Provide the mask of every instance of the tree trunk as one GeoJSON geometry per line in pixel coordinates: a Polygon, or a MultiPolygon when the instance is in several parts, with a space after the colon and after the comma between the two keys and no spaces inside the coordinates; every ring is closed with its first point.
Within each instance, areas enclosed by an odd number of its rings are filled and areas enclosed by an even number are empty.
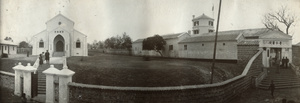
{"type": "Polygon", "coordinates": [[[161,56],[162,58],[163,56],[163,54],[158,50],[155,51],[158,52],[161,56]]]}

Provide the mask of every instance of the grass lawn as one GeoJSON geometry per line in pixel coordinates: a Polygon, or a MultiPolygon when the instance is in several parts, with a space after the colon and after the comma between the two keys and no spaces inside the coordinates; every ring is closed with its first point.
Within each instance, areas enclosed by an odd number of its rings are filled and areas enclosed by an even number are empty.
{"type": "MultiPolygon", "coordinates": [[[[211,63],[207,62],[193,60],[171,59],[157,58],[153,58],[149,61],[144,61],[142,57],[132,56],[119,55],[103,54],[104,53],[93,51],[95,52],[89,52],[89,55],[93,55],[86,57],[71,57],[67,59],[69,68],[77,73],[73,77],[73,81],[80,83],[101,85],[116,86],[140,86],[144,87],[163,86],[193,85],[209,83],[210,79],[211,63]]],[[[220,82],[241,74],[244,68],[238,68],[236,64],[228,63],[216,63],[216,66],[214,78],[214,82],[220,82]]]]}
{"type": "Polygon", "coordinates": [[[0,70],[3,71],[14,73],[14,69],[13,71],[12,67],[16,66],[20,61],[24,67],[25,65],[26,67],[27,63],[31,63],[32,66],[37,58],[37,56],[32,56],[28,57],[27,58],[25,54],[18,54],[18,56],[15,56],[11,58],[1,58],[0,61],[1,59],[0,66],[0,70]]]}

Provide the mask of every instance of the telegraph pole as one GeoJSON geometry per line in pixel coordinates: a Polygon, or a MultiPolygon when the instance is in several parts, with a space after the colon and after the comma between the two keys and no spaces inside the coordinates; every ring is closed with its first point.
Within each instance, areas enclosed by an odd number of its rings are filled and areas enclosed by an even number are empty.
{"type": "Polygon", "coordinates": [[[219,21],[221,10],[221,4],[222,0],[220,0],[219,5],[218,15],[217,22],[216,32],[214,45],[213,60],[211,70],[211,80],[210,82],[212,85],[213,81],[214,68],[215,64],[216,53],[217,41],[218,33],[219,25],[219,21]]]}

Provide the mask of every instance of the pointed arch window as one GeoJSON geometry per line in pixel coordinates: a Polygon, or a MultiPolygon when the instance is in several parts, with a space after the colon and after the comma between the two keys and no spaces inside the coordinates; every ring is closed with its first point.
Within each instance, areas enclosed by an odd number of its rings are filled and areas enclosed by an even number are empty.
{"type": "Polygon", "coordinates": [[[79,39],[76,41],[76,48],[81,48],[81,43],[79,39]]]}
{"type": "Polygon", "coordinates": [[[39,43],[39,48],[44,48],[44,41],[41,39],[39,43]]]}

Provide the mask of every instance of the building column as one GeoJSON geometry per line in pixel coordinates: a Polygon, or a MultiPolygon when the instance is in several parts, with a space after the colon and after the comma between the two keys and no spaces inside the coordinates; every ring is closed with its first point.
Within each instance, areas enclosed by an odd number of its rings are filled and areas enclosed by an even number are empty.
{"type": "Polygon", "coordinates": [[[15,85],[14,94],[18,96],[21,96],[22,95],[21,91],[22,93],[21,88],[22,86],[21,85],[22,81],[21,80],[22,75],[23,77],[22,72],[21,70],[25,67],[20,63],[22,62],[19,62],[17,66],[13,67],[13,68],[15,71],[15,85]]]}
{"type": "Polygon", "coordinates": [[[51,65],[49,66],[51,67],[46,70],[42,72],[45,74],[46,74],[46,103],[54,103],[55,101],[55,93],[54,89],[55,91],[54,79],[55,75],[59,73],[60,71],[53,66],[55,65],[51,65]]]}
{"type": "Polygon", "coordinates": [[[59,71],[61,72],[57,74],[59,77],[59,103],[68,103],[69,101],[69,90],[68,83],[72,82],[72,76],[76,73],[68,69],[69,68],[65,65],[61,71],[59,71]]]}

